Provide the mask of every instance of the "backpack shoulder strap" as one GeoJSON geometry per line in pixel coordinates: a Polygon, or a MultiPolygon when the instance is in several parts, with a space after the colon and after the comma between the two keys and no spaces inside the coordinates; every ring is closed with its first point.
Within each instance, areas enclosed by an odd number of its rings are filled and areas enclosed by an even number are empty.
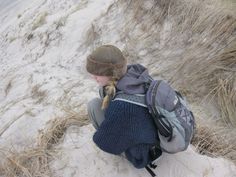
{"type": "Polygon", "coordinates": [[[115,101],[117,100],[126,102],[138,105],[143,107],[147,107],[145,99],[145,94],[127,94],[121,91],[117,92],[114,99],[112,100],[115,101]]]}

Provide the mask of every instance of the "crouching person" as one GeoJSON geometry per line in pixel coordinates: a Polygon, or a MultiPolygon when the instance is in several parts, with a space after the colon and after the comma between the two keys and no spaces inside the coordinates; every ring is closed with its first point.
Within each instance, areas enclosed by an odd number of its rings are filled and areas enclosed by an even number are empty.
{"type": "MultiPolygon", "coordinates": [[[[86,69],[96,81],[100,87],[99,92],[101,98],[95,98],[88,103],[88,111],[89,117],[93,125],[97,129],[92,139],[99,148],[106,152],[117,155],[124,153],[127,159],[137,168],[146,168],[152,176],[156,176],[149,167],[155,168],[155,165],[151,162],[161,156],[162,151],[173,153],[184,150],[187,148],[191,136],[185,136],[186,129],[192,132],[192,118],[190,113],[186,108],[188,115],[183,116],[179,114],[185,107],[181,98],[164,82],[156,84],[161,90],[161,95],[157,92],[162,99],[163,105],[168,105],[171,111],[170,113],[164,109],[160,109],[166,118],[159,118],[156,125],[152,115],[144,98],[148,98],[146,94],[149,90],[150,83],[150,77],[146,68],[139,64],[127,65],[127,61],[120,50],[116,47],[111,45],[103,45],[92,52],[87,58],[86,69]],[[182,127],[189,124],[189,129],[182,127]],[[173,110],[170,106],[173,106],[173,110]]],[[[151,82],[155,84],[157,82],[151,82]]]]}

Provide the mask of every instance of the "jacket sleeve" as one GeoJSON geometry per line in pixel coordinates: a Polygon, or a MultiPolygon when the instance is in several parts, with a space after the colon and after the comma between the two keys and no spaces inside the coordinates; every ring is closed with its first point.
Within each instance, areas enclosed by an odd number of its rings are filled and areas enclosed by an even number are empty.
{"type": "Polygon", "coordinates": [[[124,106],[124,104],[114,103],[117,101],[114,101],[114,102],[110,104],[105,114],[105,119],[95,133],[93,137],[93,140],[99,148],[106,152],[117,155],[120,154],[135,144],[131,135],[132,133],[129,127],[129,125],[126,114],[127,114],[127,110],[124,106]]]}

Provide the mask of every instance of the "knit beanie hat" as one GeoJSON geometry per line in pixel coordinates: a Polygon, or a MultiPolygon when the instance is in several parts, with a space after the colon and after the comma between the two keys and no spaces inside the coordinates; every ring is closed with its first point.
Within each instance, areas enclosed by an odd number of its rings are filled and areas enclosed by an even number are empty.
{"type": "Polygon", "coordinates": [[[94,75],[103,76],[110,76],[115,77],[119,79],[120,78],[126,73],[127,67],[127,61],[120,50],[116,47],[111,45],[103,45],[94,50],[87,58],[87,61],[86,68],[88,72],[94,75]]]}

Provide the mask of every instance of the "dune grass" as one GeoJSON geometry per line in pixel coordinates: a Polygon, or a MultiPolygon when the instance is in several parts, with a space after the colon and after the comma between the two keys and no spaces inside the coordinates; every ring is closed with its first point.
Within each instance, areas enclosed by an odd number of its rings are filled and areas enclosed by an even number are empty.
{"type": "Polygon", "coordinates": [[[88,124],[88,120],[86,115],[81,115],[75,114],[73,115],[69,115],[63,118],[56,118],[48,123],[48,126],[42,131],[39,134],[36,147],[29,148],[23,151],[17,152],[19,151],[10,151],[1,149],[0,152],[1,158],[5,160],[0,164],[0,171],[1,171],[0,175],[4,175],[6,177],[36,177],[34,176],[41,177],[52,177],[52,172],[50,169],[49,164],[53,159],[55,157],[55,153],[57,153],[53,147],[55,145],[62,141],[67,128],[73,125],[81,127],[82,126],[88,124]]]}
{"type": "Polygon", "coordinates": [[[202,154],[212,157],[216,158],[217,157],[222,157],[231,160],[235,165],[236,163],[236,132],[233,127],[229,127],[227,128],[223,125],[222,124],[218,124],[215,120],[211,119],[207,120],[203,118],[197,117],[197,124],[196,133],[192,141],[192,143],[196,148],[199,153],[202,154]]]}
{"type": "MultiPolygon", "coordinates": [[[[236,19],[235,14],[218,5],[217,1],[202,1],[168,0],[152,1],[153,3],[149,8],[145,1],[137,0],[133,0],[129,1],[119,0],[127,5],[127,11],[131,10],[133,14],[131,21],[127,21],[125,30],[141,28],[143,34],[130,39],[127,43],[128,49],[132,49],[136,47],[137,41],[141,41],[147,50],[148,55],[153,59],[149,59],[149,67],[155,69],[160,57],[165,61],[170,61],[169,66],[155,74],[162,73],[170,82],[194,101],[198,101],[204,98],[214,100],[222,118],[221,124],[215,120],[206,120],[197,114],[197,132],[192,142],[200,153],[209,155],[215,157],[224,157],[230,159],[236,164],[236,132],[234,127],[236,126],[236,98],[235,94],[236,82],[236,19]],[[165,24],[170,24],[170,30],[165,30],[165,24]]],[[[86,115],[71,114],[63,118],[57,118],[50,122],[46,128],[40,132],[36,146],[20,152],[13,152],[3,149],[0,150],[1,157],[5,160],[0,164],[0,174],[7,177],[20,176],[25,176],[27,177],[36,176],[40,177],[53,176],[48,164],[53,160],[55,149],[52,147],[62,140],[67,128],[71,125],[81,126],[88,123],[86,115]]],[[[38,17],[33,25],[33,30],[44,24],[47,12],[38,17]]],[[[132,50],[128,52],[132,54],[132,50]]]]}
{"type": "Polygon", "coordinates": [[[122,2],[127,5],[126,15],[128,19],[125,25],[126,31],[132,31],[132,29],[141,34],[137,34],[130,32],[126,43],[127,49],[130,54],[130,62],[138,62],[145,63],[150,70],[153,76],[161,76],[168,80],[172,85],[190,98],[193,102],[204,100],[214,100],[215,104],[221,115],[223,121],[227,124],[236,127],[236,117],[235,106],[236,104],[235,93],[236,53],[236,18],[235,9],[229,8],[231,2],[209,0],[205,1],[191,0],[192,1],[182,0],[172,0],[146,1],[136,0],[138,1],[122,2]],[[138,53],[140,49],[145,49],[147,54],[140,57],[138,53]],[[136,41],[140,41],[138,44],[136,41]]]}

